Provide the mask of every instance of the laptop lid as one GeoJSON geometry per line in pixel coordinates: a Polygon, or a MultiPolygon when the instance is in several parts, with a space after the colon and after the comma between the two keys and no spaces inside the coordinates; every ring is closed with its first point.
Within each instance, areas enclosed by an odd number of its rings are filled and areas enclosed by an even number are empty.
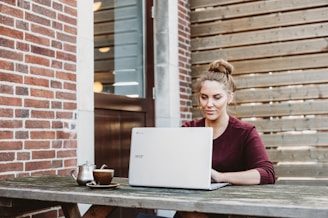
{"type": "Polygon", "coordinates": [[[211,173],[212,151],[212,128],[204,127],[181,128],[138,127],[132,129],[129,169],[129,185],[134,186],[159,187],[194,189],[202,189],[211,190],[211,173]]]}

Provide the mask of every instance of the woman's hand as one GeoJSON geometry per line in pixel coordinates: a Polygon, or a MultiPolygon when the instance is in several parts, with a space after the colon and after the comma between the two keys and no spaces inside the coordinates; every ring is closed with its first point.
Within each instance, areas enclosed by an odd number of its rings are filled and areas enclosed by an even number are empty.
{"type": "Polygon", "coordinates": [[[217,183],[221,182],[225,182],[224,179],[224,174],[217,171],[213,169],[211,171],[211,178],[212,182],[216,182],[217,183]]]}
{"type": "Polygon", "coordinates": [[[213,182],[224,182],[236,185],[253,185],[260,184],[260,174],[257,169],[253,169],[245,171],[235,172],[231,172],[221,173],[213,169],[211,171],[211,178],[213,182]]]}

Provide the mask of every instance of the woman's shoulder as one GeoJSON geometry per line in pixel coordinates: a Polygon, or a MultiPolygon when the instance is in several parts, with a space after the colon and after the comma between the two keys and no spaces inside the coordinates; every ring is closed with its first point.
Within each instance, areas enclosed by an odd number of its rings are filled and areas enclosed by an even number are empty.
{"type": "Polygon", "coordinates": [[[235,128],[240,129],[253,129],[255,126],[252,124],[238,119],[232,116],[230,116],[229,121],[230,125],[235,128]]]}
{"type": "Polygon", "coordinates": [[[205,118],[201,118],[203,119],[197,119],[185,122],[182,125],[182,127],[204,127],[205,125],[205,118]]]}

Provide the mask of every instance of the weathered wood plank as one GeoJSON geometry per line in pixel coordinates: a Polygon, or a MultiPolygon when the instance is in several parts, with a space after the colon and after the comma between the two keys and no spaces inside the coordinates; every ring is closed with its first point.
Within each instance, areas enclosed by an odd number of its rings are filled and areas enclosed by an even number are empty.
{"type": "MultiPolygon", "coordinates": [[[[308,26],[314,23],[323,22],[327,21],[327,7],[321,8],[312,8],[305,10],[295,11],[279,12],[261,15],[235,19],[229,20],[221,20],[221,22],[212,22],[197,24],[192,25],[191,31],[193,39],[192,42],[193,48],[197,49],[199,46],[204,48],[209,47],[213,47],[212,45],[224,44],[225,41],[223,36],[230,33],[237,33],[243,35],[242,32],[254,31],[264,29],[273,29],[281,27],[287,28],[289,26],[301,25],[310,24],[306,26],[308,26]],[[208,36],[209,40],[201,38],[195,38],[202,36],[208,36]],[[215,40],[215,37],[219,38],[221,40],[215,40]],[[210,44],[207,47],[206,42],[210,44]],[[212,37],[209,35],[216,35],[212,37]],[[225,34],[221,36],[219,34],[225,34]]],[[[296,30],[298,29],[292,28],[289,30],[296,30]]],[[[267,31],[263,31],[264,34],[267,31]]]]}
{"type": "Polygon", "coordinates": [[[231,108],[231,113],[236,116],[240,118],[255,118],[270,117],[293,116],[320,115],[320,114],[324,115],[327,114],[328,108],[328,100],[320,100],[315,101],[302,102],[288,103],[290,102],[283,103],[251,105],[233,106],[231,108]]]}
{"type": "Polygon", "coordinates": [[[327,186],[328,184],[328,179],[324,179],[320,178],[321,179],[315,178],[306,178],[303,177],[299,178],[293,178],[295,179],[287,178],[279,178],[276,182],[276,184],[292,185],[296,185],[313,186],[327,186]]]}
{"type": "MultiPolygon", "coordinates": [[[[249,60],[231,61],[235,68],[234,75],[239,75],[257,73],[261,73],[276,72],[285,71],[292,70],[290,71],[301,70],[310,70],[316,68],[323,68],[327,67],[328,63],[327,61],[328,57],[328,53],[324,53],[320,54],[302,55],[297,56],[285,57],[281,57],[261,59],[249,60]]],[[[200,74],[208,69],[208,64],[201,65],[192,65],[192,78],[199,78],[200,74]]],[[[208,61],[213,61],[219,57],[213,57],[213,60],[208,61]]]]}
{"type": "MultiPolygon", "coordinates": [[[[231,4],[242,3],[252,1],[256,1],[254,0],[222,0],[218,1],[208,0],[192,0],[190,3],[191,10],[192,9],[194,9],[208,7],[213,7],[218,6],[231,4]]],[[[257,1],[262,1],[260,0],[259,0],[257,1]]]]}
{"type": "Polygon", "coordinates": [[[323,116],[323,117],[318,116],[313,118],[287,119],[262,120],[249,120],[249,122],[254,124],[259,132],[275,132],[294,131],[302,131],[309,130],[307,131],[322,130],[327,130],[328,128],[328,117],[323,116]]]}
{"type": "Polygon", "coordinates": [[[202,11],[196,11],[192,12],[191,17],[191,22],[196,23],[212,21],[223,19],[229,19],[242,17],[249,16],[254,16],[259,14],[279,12],[287,11],[292,10],[297,10],[315,7],[326,6],[328,5],[327,0],[304,0],[301,2],[296,0],[288,1],[275,0],[271,1],[259,1],[246,3],[241,5],[237,4],[229,6],[219,7],[202,11]]]}
{"type": "Polygon", "coordinates": [[[317,163],[315,164],[298,164],[300,165],[294,164],[289,164],[275,165],[275,169],[276,173],[280,177],[307,177],[320,178],[324,178],[328,179],[328,164],[326,163],[317,163]]]}
{"type": "MultiPolygon", "coordinates": [[[[281,42],[291,40],[301,40],[309,38],[326,37],[328,29],[328,22],[324,23],[286,27],[281,28],[281,27],[270,29],[260,30],[248,32],[243,32],[236,34],[227,34],[212,36],[205,37],[192,39],[192,50],[195,52],[201,51],[205,49],[222,49],[231,47],[244,46],[251,46],[255,44],[277,42],[281,42]]],[[[215,55],[216,58],[219,55],[215,55]]],[[[209,61],[213,59],[211,57],[209,61]]],[[[229,60],[231,58],[225,58],[229,60]]]]}
{"type": "Polygon", "coordinates": [[[315,146],[322,147],[328,147],[328,133],[326,132],[317,132],[313,133],[308,133],[304,134],[304,133],[295,134],[289,133],[271,134],[267,134],[261,135],[261,137],[266,147],[270,149],[272,148],[281,147],[297,147],[301,146],[302,147],[306,146],[317,147],[315,146]]]}
{"type": "Polygon", "coordinates": [[[312,70],[308,70],[293,71],[283,72],[279,72],[255,75],[251,76],[247,75],[234,76],[235,81],[238,89],[253,88],[267,87],[286,86],[299,85],[316,84],[320,87],[322,86],[317,83],[326,83],[328,80],[328,69],[317,69],[312,70]]]}
{"type": "Polygon", "coordinates": [[[296,55],[304,55],[314,53],[320,53],[328,51],[328,43],[327,39],[323,38],[318,38],[314,39],[310,39],[293,41],[281,42],[265,44],[244,46],[214,50],[209,50],[199,51],[191,54],[193,64],[199,64],[208,63],[208,61],[214,57],[220,57],[231,61],[245,59],[268,58],[285,56],[296,55]]]}
{"type": "Polygon", "coordinates": [[[281,149],[273,149],[267,150],[269,156],[271,161],[274,162],[304,162],[309,162],[313,164],[315,162],[328,162],[328,145],[326,149],[321,148],[321,149],[312,148],[304,149],[295,149],[291,150],[281,149]]]}
{"type": "MultiPolygon", "coordinates": [[[[245,103],[268,102],[284,101],[301,100],[311,100],[328,98],[328,84],[318,84],[314,85],[295,86],[285,87],[280,87],[261,89],[261,88],[253,90],[237,90],[235,94],[234,99],[239,104],[245,103]]],[[[328,72],[327,75],[328,77],[328,72]]]]}

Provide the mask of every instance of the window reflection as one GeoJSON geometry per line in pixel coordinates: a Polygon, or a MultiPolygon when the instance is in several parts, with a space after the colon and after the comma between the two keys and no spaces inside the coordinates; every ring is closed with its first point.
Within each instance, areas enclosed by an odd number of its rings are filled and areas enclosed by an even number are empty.
{"type": "Polygon", "coordinates": [[[108,0],[94,1],[94,63],[95,67],[94,78],[94,88],[95,92],[108,93],[133,97],[138,97],[142,98],[145,96],[144,92],[144,32],[143,1],[137,0],[122,0],[118,1],[108,0]]]}

